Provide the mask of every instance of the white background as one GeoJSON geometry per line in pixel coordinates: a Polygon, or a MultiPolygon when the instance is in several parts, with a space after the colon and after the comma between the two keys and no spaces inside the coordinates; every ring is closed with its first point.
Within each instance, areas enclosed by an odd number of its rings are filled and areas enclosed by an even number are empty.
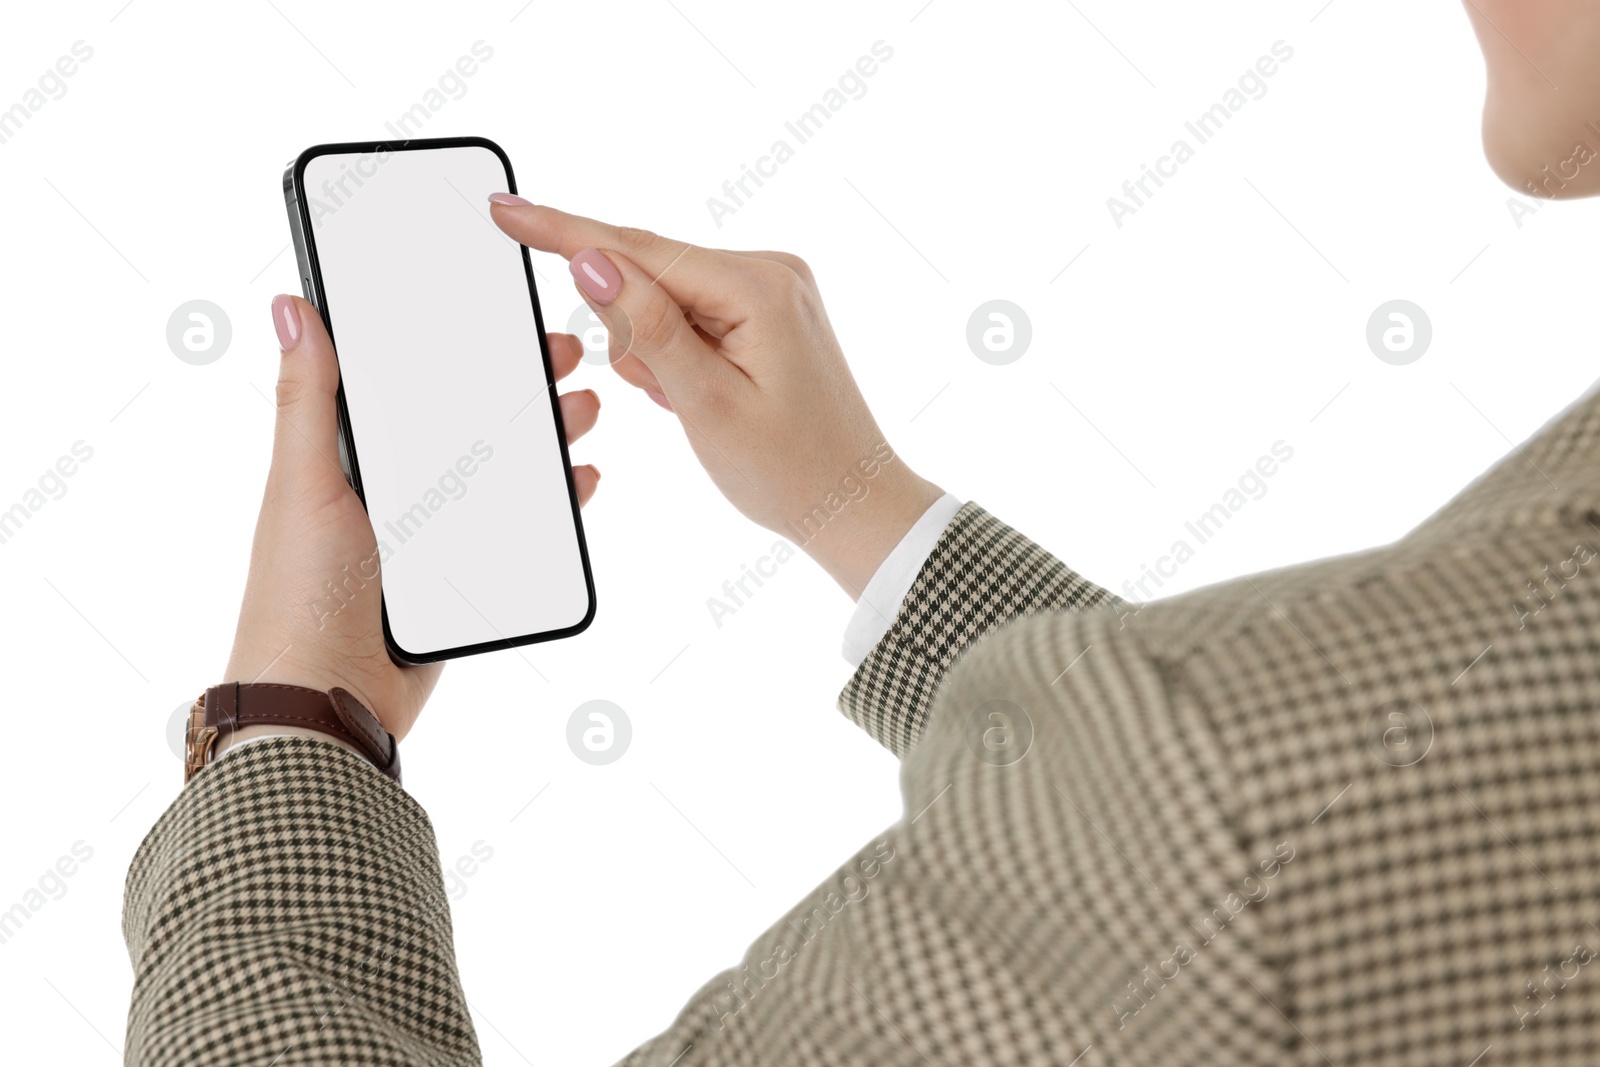
{"type": "MultiPolygon", "coordinates": [[[[1163,592],[1396,538],[1591,382],[1592,205],[1548,205],[1518,227],[1477,145],[1482,67],[1457,5],[1295,2],[750,4],[708,0],[357,5],[285,0],[103,2],[10,7],[0,39],[0,109],[12,105],[79,39],[95,53],[0,151],[6,226],[0,269],[6,351],[0,507],[10,507],[80,438],[95,454],[0,552],[9,724],[0,775],[0,911],[19,901],[77,840],[94,854],[0,951],[6,1040],[75,1063],[114,1062],[132,981],[118,926],[125,865],[181,779],[165,733],[172,709],[218,679],[230,642],[271,435],[276,352],[267,306],[274,292],[299,290],[279,185],[284,162],[311,143],[378,137],[481,38],[495,53],[423,132],[488,135],[507,148],[529,198],[705,244],[794,250],[812,262],[855,372],[896,449],[924,474],[985,505],[1115,591],[1151,563],[1280,439],[1295,456],[1163,592]],[[1119,230],[1105,203],[1281,39],[1295,51],[1256,99],[1119,230]],[[747,204],[716,227],[705,204],[882,39],[894,56],[747,204]],[[1372,309],[1395,297],[1416,301],[1433,319],[1433,348],[1409,367],[1380,363],[1364,341],[1372,309]],[[993,297],[1015,301],[1032,317],[1032,348],[1007,367],[982,363],[965,344],[968,314],[993,297]],[[169,314],[190,299],[213,300],[232,317],[232,347],[208,367],[180,363],[164,338],[169,314]]],[[[899,814],[894,760],[833,710],[848,600],[804,557],[793,560],[718,628],[706,602],[773,545],[709,489],[671,417],[600,367],[582,366],[572,383],[601,391],[602,425],[573,455],[605,472],[586,519],[598,587],[598,621],[578,640],[452,664],[406,749],[407,786],[433,816],[444,861],[492,848],[453,907],[461,967],[489,1062],[609,1062],[667,1023],[683,1000],[835,864],[899,814]],[[565,745],[567,715],[597,697],[622,705],[633,722],[633,747],[610,767],[582,764],[565,745]]],[[[542,257],[546,318],[557,329],[579,303],[561,265],[542,257]]]]}

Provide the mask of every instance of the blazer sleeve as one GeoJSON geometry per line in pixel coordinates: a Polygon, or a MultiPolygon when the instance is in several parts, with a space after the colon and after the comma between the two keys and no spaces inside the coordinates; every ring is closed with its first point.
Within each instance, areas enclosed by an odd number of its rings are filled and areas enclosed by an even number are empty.
{"type": "MultiPolygon", "coordinates": [[[[705,983],[664,1031],[624,1058],[625,1067],[910,1067],[971,1062],[989,1067],[1113,1063],[1150,1067],[1193,1061],[1281,1065],[1294,1035],[1272,1004],[1283,994],[1260,946],[1271,946],[1258,908],[1228,920],[1227,940],[1209,950],[1203,973],[1141,1015],[1145,1001],[1174,975],[1173,941],[1250,866],[1227,814],[1211,794],[1216,747],[1194,707],[1172,701],[1165,677],[1107,614],[1046,618],[978,646],[952,673],[924,739],[902,764],[904,817],[858,851],[752,944],[741,962],[705,983]],[[999,695],[1036,707],[1025,747],[972,749],[970,707],[999,695]],[[1096,651],[1059,683],[1050,682],[1058,658],[1094,641],[1096,651]]],[[[479,1064],[479,1052],[457,970],[435,841],[423,810],[365,761],[320,740],[262,740],[226,755],[187,786],[137,851],[127,883],[124,930],[136,974],[125,1061],[138,1067],[479,1064]]]]}
{"type": "Polygon", "coordinates": [[[1097,608],[1121,610],[1127,602],[1070,569],[1053,555],[976,504],[968,503],[957,513],[926,560],[887,632],[853,674],[838,697],[839,710],[898,756],[906,755],[920,738],[936,691],[953,665],[970,646],[990,632],[1015,619],[1034,614],[1079,612],[1097,608]]]}
{"type": "Polygon", "coordinates": [[[124,1061],[131,1067],[214,1067],[250,1064],[458,1065],[480,1063],[477,1042],[456,969],[449,912],[434,836],[426,814],[404,790],[354,755],[328,743],[302,738],[260,740],[229,754],[199,774],[164,813],[136,852],[126,880],[123,929],[135,976],[124,1061]]]}

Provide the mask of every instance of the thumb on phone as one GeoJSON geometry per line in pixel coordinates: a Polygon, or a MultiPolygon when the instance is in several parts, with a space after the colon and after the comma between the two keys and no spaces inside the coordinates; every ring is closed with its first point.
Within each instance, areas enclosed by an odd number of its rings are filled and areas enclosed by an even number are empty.
{"type": "Polygon", "coordinates": [[[341,493],[348,488],[338,458],[337,397],[339,370],[333,347],[319,314],[309,303],[297,297],[281,294],[272,301],[272,315],[281,350],[276,399],[278,417],[275,425],[271,480],[281,488],[295,487],[301,491],[316,492],[319,486],[332,493],[341,493]]]}

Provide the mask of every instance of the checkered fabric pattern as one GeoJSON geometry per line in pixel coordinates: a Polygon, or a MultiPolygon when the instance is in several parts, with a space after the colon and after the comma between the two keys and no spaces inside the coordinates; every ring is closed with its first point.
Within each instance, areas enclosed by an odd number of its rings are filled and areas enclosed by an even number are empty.
{"type": "Polygon", "coordinates": [[[369,763],[331,743],[287,738],[252,742],[196,776],[160,818],[140,847],[127,875],[123,928],[136,974],[124,1057],[129,1065],[341,1064],[405,1065],[479,1062],[455,963],[449,913],[433,831],[425,813],[404,791],[369,763]]]}
{"type": "Polygon", "coordinates": [[[1123,601],[1069,569],[1056,558],[976,504],[968,503],[956,514],[915,579],[888,631],[858,668],[839,696],[839,707],[849,718],[897,755],[903,756],[920,736],[936,690],[953,663],[973,643],[1006,621],[1043,612],[1073,612],[1093,607],[1126,608],[1123,601]]]}
{"type": "MultiPolygon", "coordinates": [[[[1085,581],[976,507],[962,511],[927,564],[893,627],[840,697],[843,708],[902,758],[905,814],[752,944],[743,962],[706,983],[667,1030],[624,1061],[637,1067],[1025,1065],[1377,1065],[1381,1067],[1593,1067],[1600,1062],[1600,402],[1600,398],[1579,405],[1405,539],[1375,551],[1259,575],[1135,609],[1085,581]]],[[[454,964],[435,848],[421,811],[373,769],[333,746],[299,739],[256,743],[200,774],[157,825],[130,871],[125,926],[137,979],[127,1047],[134,1064],[477,1063],[454,964]]]]}

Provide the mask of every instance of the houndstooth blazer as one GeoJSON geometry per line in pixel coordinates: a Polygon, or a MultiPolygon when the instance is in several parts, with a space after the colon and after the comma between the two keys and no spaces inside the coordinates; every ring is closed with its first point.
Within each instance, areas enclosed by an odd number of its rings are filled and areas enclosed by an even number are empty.
{"type": "MultiPolygon", "coordinates": [[[[668,1030],[626,1058],[629,1065],[1060,1065],[1595,1066],[1600,1051],[1600,572],[1600,399],[1586,399],[1395,545],[1243,579],[1141,607],[1118,600],[973,504],[951,522],[886,635],[843,690],[841,709],[902,759],[905,814],[697,993],[668,1030]]],[[[480,1058],[456,969],[436,845],[425,812],[371,766],[329,744],[292,738],[254,743],[199,774],[161,818],[137,852],[127,879],[124,930],[136,975],[126,1043],[129,1064],[472,1064],[480,1058]]]]}

